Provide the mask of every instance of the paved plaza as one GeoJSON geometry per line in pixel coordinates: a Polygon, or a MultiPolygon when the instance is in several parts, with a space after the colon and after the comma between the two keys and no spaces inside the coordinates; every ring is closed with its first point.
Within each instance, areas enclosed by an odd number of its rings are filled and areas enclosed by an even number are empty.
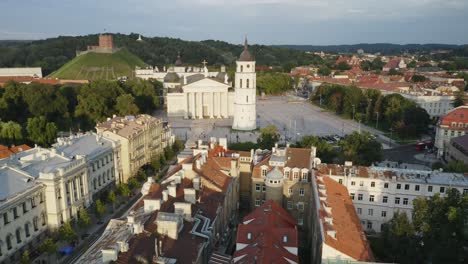
{"type": "MultiPolygon", "coordinates": [[[[258,129],[270,125],[275,125],[279,130],[281,134],[281,141],[284,142],[285,136],[290,143],[298,140],[305,135],[315,135],[319,136],[330,135],[344,135],[352,133],[354,131],[365,130],[377,135],[382,143],[388,142],[388,139],[384,138],[381,132],[365,126],[351,120],[346,120],[309,103],[308,101],[297,97],[289,96],[275,96],[257,100],[257,119],[258,129]]],[[[231,129],[232,119],[209,119],[187,120],[180,118],[167,117],[165,113],[160,111],[157,116],[169,121],[174,133],[180,138],[195,141],[199,139],[208,139],[211,137],[227,137],[229,142],[234,142],[255,141],[260,131],[247,132],[235,131],[231,129]]]]}

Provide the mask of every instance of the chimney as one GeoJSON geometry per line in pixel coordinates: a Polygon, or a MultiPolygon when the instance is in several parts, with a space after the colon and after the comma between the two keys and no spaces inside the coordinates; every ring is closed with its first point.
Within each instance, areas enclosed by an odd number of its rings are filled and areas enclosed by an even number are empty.
{"type": "Polygon", "coordinates": [[[312,146],[311,149],[311,155],[312,157],[316,157],[316,153],[317,149],[315,146],[312,146]]]}
{"type": "Polygon", "coordinates": [[[167,201],[168,199],[168,190],[164,190],[162,193],[163,199],[163,201],[167,201]]]}
{"type": "Polygon", "coordinates": [[[168,188],[167,186],[168,193],[170,196],[175,197],[176,197],[176,194],[177,186],[173,181],[170,186],[169,184],[168,188]]]}
{"type": "Polygon", "coordinates": [[[289,141],[286,145],[287,148],[290,148],[290,144],[289,141]]]}
{"type": "Polygon", "coordinates": [[[275,149],[279,148],[278,147],[278,143],[275,143],[275,149]]]}
{"type": "Polygon", "coordinates": [[[189,188],[185,188],[184,191],[184,200],[189,203],[194,204],[196,203],[196,193],[195,189],[189,188]]]}

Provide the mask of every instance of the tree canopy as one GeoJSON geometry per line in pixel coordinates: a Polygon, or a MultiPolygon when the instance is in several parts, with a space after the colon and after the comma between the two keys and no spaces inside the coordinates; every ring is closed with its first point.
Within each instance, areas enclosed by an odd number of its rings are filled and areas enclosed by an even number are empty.
{"type": "Polygon", "coordinates": [[[351,134],[345,136],[344,139],[339,142],[339,145],[341,148],[340,156],[339,157],[342,164],[346,161],[351,161],[355,164],[359,165],[370,166],[372,163],[381,161],[383,156],[382,149],[382,145],[374,139],[372,138],[370,133],[365,131],[366,132],[359,133],[355,131],[351,134]]]}
{"type": "Polygon", "coordinates": [[[280,134],[276,126],[272,125],[269,125],[265,127],[260,129],[261,134],[260,135],[257,140],[258,147],[262,149],[270,149],[278,142],[280,138],[280,134]]]}

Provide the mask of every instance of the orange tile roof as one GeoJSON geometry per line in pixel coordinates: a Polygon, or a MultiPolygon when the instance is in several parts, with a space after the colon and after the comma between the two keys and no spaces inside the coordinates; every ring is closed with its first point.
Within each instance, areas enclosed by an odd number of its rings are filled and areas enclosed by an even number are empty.
{"type": "Polygon", "coordinates": [[[362,228],[361,223],[356,212],[346,187],[340,184],[329,177],[320,173],[317,173],[316,180],[318,184],[324,184],[326,191],[326,201],[321,201],[321,207],[319,213],[324,230],[324,243],[342,253],[358,261],[374,261],[374,257],[362,228]],[[336,231],[336,238],[331,237],[327,232],[328,230],[336,231]],[[324,209],[324,205],[331,207],[331,214],[327,213],[324,209]],[[332,225],[329,224],[325,221],[325,217],[332,217],[332,225]]]}
{"type": "Polygon", "coordinates": [[[13,146],[10,148],[9,148],[6,146],[0,145],[0,159],[3,159],[8,158],[13,155],[18,153],[24,151],[31,149],[32,148],[24,144],[23,144],[19,146],[13,146]]]}
{"type": "Polygon", "coordinates": [[[286,250],[286,247],[298,249],[298,242],[297,223],[291,215],[279,205],[272,200],[268,200],[264,204],[248,215],[243,219],[243,223],[239,224],[237,235],[237,243],[248,245],[246,247],[237,250],[234,254],[234,259],[238,259],[233,263],[292,263],[287,260],[299,262],[298,256],[286,250]]]}
{"type": "Polygon", "coordinates": [[[468,132],[468,127],[465,125],[468,124],[468,105],[464,105],[456,108],[452,110],[440,119],[439,124],[439,126],[448,126],[450,130],[460,130],[462,131],[467,130],[468,132]],[[463,127],[459,127],[459,123],[463,123],[463,127]],[[457,124],[454,126],[452,126],[452,122],[454,122],[457,124]]]}

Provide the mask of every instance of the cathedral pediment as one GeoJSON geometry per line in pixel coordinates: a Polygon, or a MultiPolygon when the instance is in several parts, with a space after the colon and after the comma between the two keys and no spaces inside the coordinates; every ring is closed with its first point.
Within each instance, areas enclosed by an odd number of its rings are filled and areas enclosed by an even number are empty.
{"type": "Polygon", "coordinates": [[[185,92],[191,92],[195,91],[206,90],[207,92],[212,91],[220,91],[218,92],[226,91],[230,86],[231,85],[209,78],[204,78],[202,79],[183,86],[184,93],[185,92]]]}

